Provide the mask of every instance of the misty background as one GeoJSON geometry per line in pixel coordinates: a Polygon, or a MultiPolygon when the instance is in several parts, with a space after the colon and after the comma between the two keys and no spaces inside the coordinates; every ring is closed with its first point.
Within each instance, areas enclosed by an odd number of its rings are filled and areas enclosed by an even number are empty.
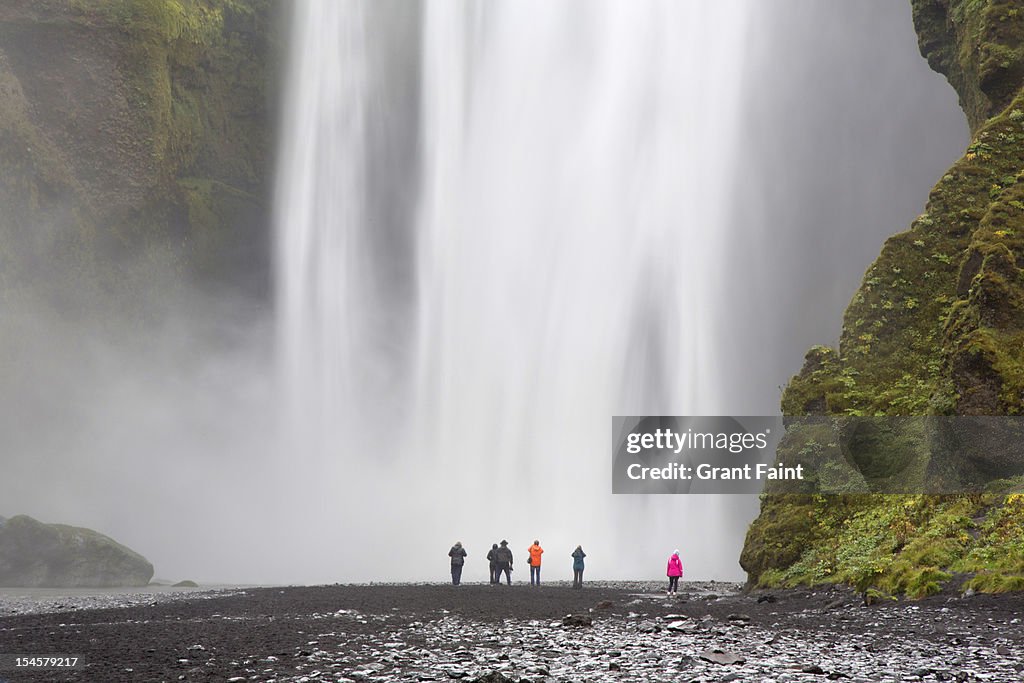
{"type": "Polygon", "coordinates": [[[836,343],[843,309],[881,244],[921,212],[929,189],[969,141],[954,91],[919,56],[908,3],[748,2],[405,3],[389,2],[296,3],[281,96],[280,146],[272,237],[251,237],[268,248],[273,296],[244,285],[254,276],[245,265],[228,267],[214,282],[193,283],[174,267],[173,248],[124,263],[148,283],[120,306],[121,292],[57,291],[44,283],[63,264],[38,252],[31,287],[5,281],[0,339],[0,512],[95,528],[145,555],[162,578],[231,583],[445,579],[448,546],[460,539],[469,551],[465,580],[484,580],[486,548],[505,537],[520,556],[535,537],[547,548],[546,579],[569,578],[569,554],[578,543],[588,552],[587,578],[660,578],[667,554],[680,547],[689,578],[742,579],[737,557],[758,500],[739,496],[612,497],[609,444],[611,414],[776,414],[782,386],[814,343],[836,343]]]}

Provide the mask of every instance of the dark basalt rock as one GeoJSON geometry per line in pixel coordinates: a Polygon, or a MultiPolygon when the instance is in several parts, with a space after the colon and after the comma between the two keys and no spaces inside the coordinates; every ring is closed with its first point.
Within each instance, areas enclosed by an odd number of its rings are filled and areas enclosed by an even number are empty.
{"type": "Polygon", "coordinates": [[[507,677],[500,672],[495,671],[479,677],[473,680],[473,683],[514,683],[514,679],[507,677]]]}
{"type": "Polygon", "coordinates": [[[563,626],[570,627],[590,627],[593,625],[593,621],[591,617],[584,615],[568,615],[563,618],[562,622],[563,626]]]}

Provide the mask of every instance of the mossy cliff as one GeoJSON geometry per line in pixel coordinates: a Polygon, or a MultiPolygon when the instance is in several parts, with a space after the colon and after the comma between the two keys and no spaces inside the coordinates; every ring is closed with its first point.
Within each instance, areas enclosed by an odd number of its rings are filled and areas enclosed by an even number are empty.
{"type": "MultiPolygon", "coordinates": [[[[934,187],[923,212],[906,231],[891,237],[867,272],[844,316],[838,349],[817,346],[808,352],[804,367],[786,386],[781,405],[785,416],[967,416],[1024,414],[1024,73],[1024,5],[1004,0],[911,0],[921,53],[956,88],[973,133],[972,145],[934,187]]],[[[840,582],[897,593],[924,596],[956,577],[981,590],[1024,589],[1024,496],[1008,492],[949,496],[785,493],[776,487],[763,496],[761,514],[749,530],[740,562],[753,584],[768,585],[840,582]]],[[[935,440],[907,438],[907,451],[889,446],[877,452],[878,439],[862,441],[843,467],[863,481],[885,482],[885,467],[905,457],[898,470],[918,478],[935,469],[935,440]]],[[[986,447],[976,462],[952,464],[956,470],[1024,474],[1021,455],[986,447]]],[[[819,447],[811,427],[789,434],[780,449],[781,460],[797,460],[819,447]]],[[[887,490],[852,485],[838,491],[887,490]]],[[[888,490],[913,490],[905,479],[888,490]]]]}
{"type": "Polygon", "coordinates": [[[86,289],[105,295],[134,288],[152,264],[181,275],[218,277],[237,260],[265,258],[268,158],[271,140],[268,85],[274,78],[267,68],[273,41],[270,0],[11,0],[0,5],[0,217],[0,294],[9,300],[25,288],[47,288],[51,294],[86,289]]]}

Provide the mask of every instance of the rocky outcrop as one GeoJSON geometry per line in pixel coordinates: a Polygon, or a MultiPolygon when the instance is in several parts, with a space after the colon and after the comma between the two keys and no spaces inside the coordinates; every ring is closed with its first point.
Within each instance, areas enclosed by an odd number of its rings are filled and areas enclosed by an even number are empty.
{"type": "Polygon", "coordinates": [[[143,586],[148,584],[153,575],[153,566],[144,557],[104,535],[88,529],[58,524],[45,524],[27,516],[21,515],[5,520],[0,519],[0,587],[102,587],[143,586]]]}
{"type": "Polygon", "coordinates": [[[946,76],[957,92],[971,128],[975,131],[989,118],[1003,110],[1017,95],[1024,73],[1024,46],[1021,42],[1024,8],[1015,0],[912,0],[914,24],[919,37],[920,50],[932,69],[946,76]]]}
{"type": "MultiPolygon", "coordinates": [[[[924,211],[906,231],[891,237],[869,269],[844,316],[839,348],[812,348],[800,373],[793,377],[781,398],[785,416],[968,416],[1024,414],[1024,60],[1024,6],[1002,0],[912,0],[921,53],[955,86],[974,134],[970,147],[933,188],[924,211]]],[[[761,513],[749,530],[740,561],[752,583],[764,585],[839,582],[918,595],[934,592],[956,574],[966,574],[972,588],[999,591],[1024,586],[1024,499],[1011,491],[1024,489],[1018,475],[992,493],[954,496],[788,495],[775,488],[763,499],[761,513]]],[[[921,439],[901,469],[975,477],[998,472],[1020,475],[1019,456],[992,446],[1000,441],[991,435],[969,455],[940,453],[943,439],[921,439]]],[[[798,436],[782,442],[780,456],[790,460],[814,442],[798,436]]],[[[901,455],[883,450],[871,458],[873,466],[901,455]]],[[[846,459],[857,464],[856,452],[846,459]]]]}

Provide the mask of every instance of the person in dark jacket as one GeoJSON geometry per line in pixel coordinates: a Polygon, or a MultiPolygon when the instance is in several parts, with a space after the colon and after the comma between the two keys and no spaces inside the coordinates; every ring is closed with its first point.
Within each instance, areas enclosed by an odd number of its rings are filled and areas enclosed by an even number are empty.
{"type": "Polygon", "coordinates": [[[500,578],[503,571],[508,585],[511,585],[511,572],[513,568],[513,553],[508,547],[508,541],[502,540],[499,547],[495,552],[495,558],[497,563],[496,574],[496,583],[500,584],[500,578]]]}
{"type": "Polygon", "coordinates": [[[451,559],[451,567],[452,583],[456,586],[460,585],[462,571],[467,553],[460,542],[456,542],[452,547],[448,554],[451,559]]]}
{"type": "Polygon", "coordinates": [[[494,585],[498,583],[497,566],[496,553],[498,549],[498,544],[494,543],[491,550],[487,554],[486,558],[489,562],[489,566],[490,584],[494,585]]]}
{"type": "Polygon", "coordinates": [[[571,555],[573,559],[573,571],[574,575],[573,584],[573,588],[582,589],[584,565],[584,559],[586,555],[579,544],[571,555]]]}

